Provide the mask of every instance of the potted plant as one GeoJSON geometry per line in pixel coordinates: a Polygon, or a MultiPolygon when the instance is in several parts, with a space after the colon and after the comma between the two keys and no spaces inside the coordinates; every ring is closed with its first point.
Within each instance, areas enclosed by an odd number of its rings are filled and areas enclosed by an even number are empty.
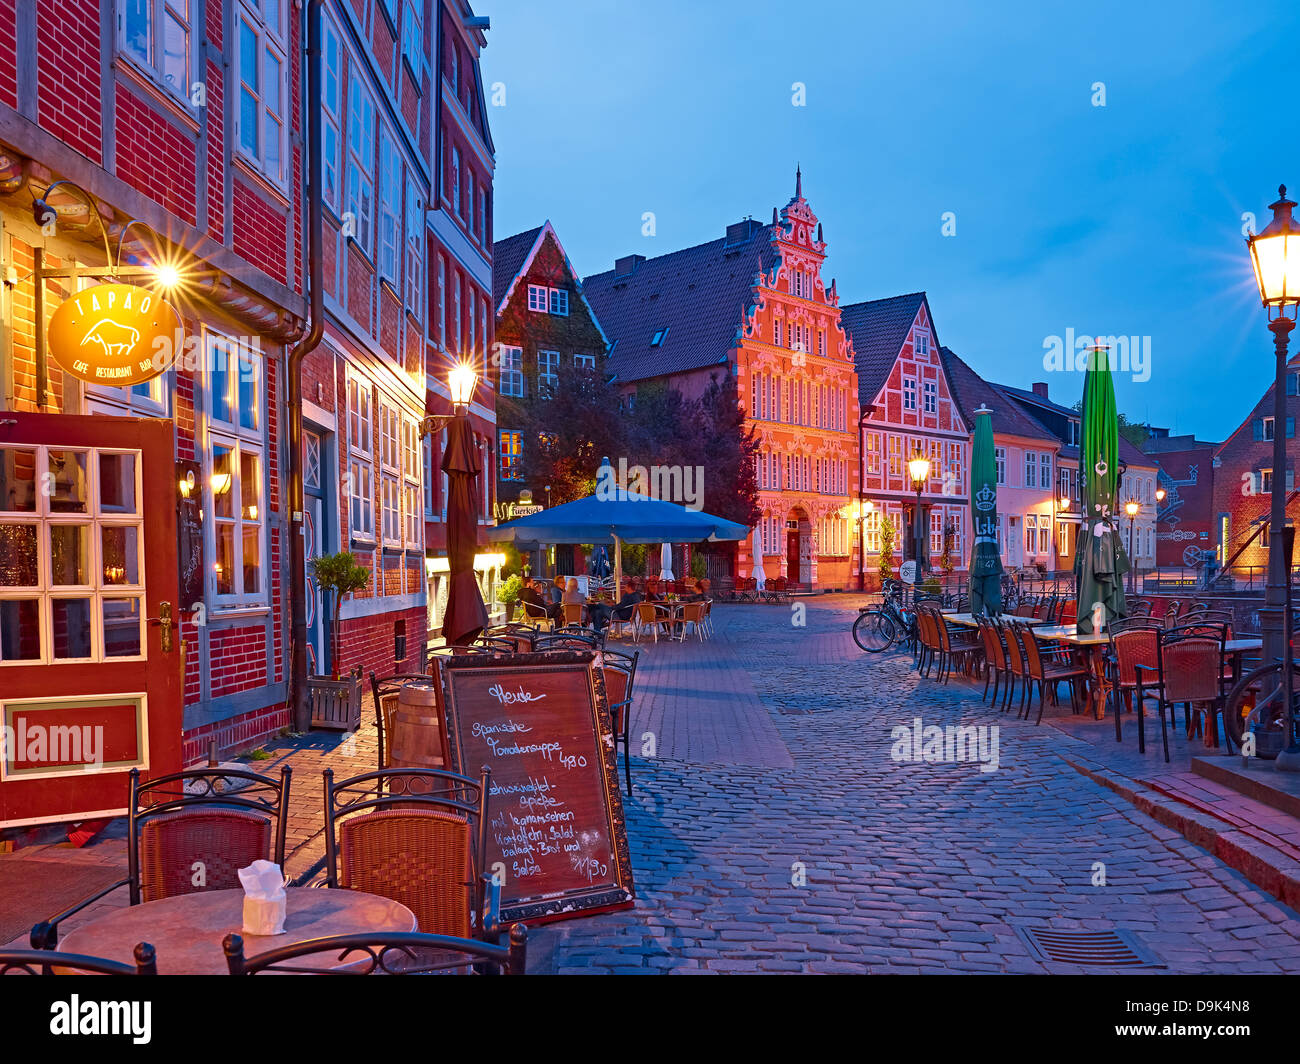
{"type": "Polygon", "coordinates": [[[307,680],[308,694],[312,710],[312,726],[351,731],[360,725],[361,685],[359,668],[345,678],[339,674],[340,642],[340,616],[343,597],[366,587],[370,581],[370,570],[357,564],[351,552],[341,551],[334,554],[320,556],[310,560],[311,574],[322,594],[333,594],[332,620],[330,634],[330,661],[333,672],[332,677],[316,676],[307,680]]]}
{"type": "Polygon", "coordinates": [[[506,621],[513,620],[514,611],[519,600],[524,584],[522,577],[518,574],[513,574],[500,584],[497,594],[497,601],[506,607],[506,621]]]}

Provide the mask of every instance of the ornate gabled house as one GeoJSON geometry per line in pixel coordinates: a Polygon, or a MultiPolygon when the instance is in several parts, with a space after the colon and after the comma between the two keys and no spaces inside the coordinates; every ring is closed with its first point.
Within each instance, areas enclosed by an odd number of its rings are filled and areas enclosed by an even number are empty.
{"type": "MultiPolygon", "coordinates": [[[[721,374],[735,376],[740,399],[760,442],[757,475],[761,516],[757,526],[764,573],[815,589],[851,587],[856,543],[852,531],[852,500],[857,497],[856,442],[857,402],[852,346],[841,325],[836,288],[821,277],[827,249],[821,225],[802,193],[801,173],[797,172],[795,194],[767,226],[748,218],[728,226],[722,238],[655,258],[632,255],[617,260],[614,270],[586,278],[584,288],[611,342],[610,371],[627,396],[651,381],[665,381],[689,397],[700,395],[721,374]]],[[[738,545],[735,576],[750,576],[754,567],[751,540],[738,545]]]]}
{"type": "Polygon", "coordinates": [[[497,516],[502,521],[514,516],[521,490],[529,489],[538,501],[544,485],[525,485],[521,470],[524,448],[537,442],[523,439],[523,410],[544,401],[576,373],[606,373],[608,341],[583,293],[582,286],[549,220],[541,226],[498,241],[494,248],[494,299],[496,323],[497,443],[497,516]]]}
{"type": "Polygon", "coordinates": [[[863,414],[861,430],[861,463],[865,499],[874,505],[863,517],[868,582],[876,575],[871,556],[880,554],[882,516],[887,517],[897,533],[893,555],[898,562],[916,557],[915,521],[918,496],[910,478],[908,461],[919,453],[930,460],[930,473],[921,491],[922,562],[936,569],[947,543],[954,570],[966,569],[968,547],[967,528],[970,428],[959,407],[946,372],[926,294],[921,292],[844,306],[842,319],[856,357],[858,396],[863,414]]]}

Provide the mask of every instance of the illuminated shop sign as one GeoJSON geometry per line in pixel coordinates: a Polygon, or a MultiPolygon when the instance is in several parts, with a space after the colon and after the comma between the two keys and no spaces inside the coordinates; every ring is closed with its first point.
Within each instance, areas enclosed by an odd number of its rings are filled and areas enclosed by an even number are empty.
{"type": "Polygon", "coordinates": [[[85,382],[114,386],[129,386],[148,381],[166,370],[174,358],[181,322],[175,310],[152,290],[129,284],[101,284],[71,295],[52,315],[48,334],[49,350],[65,370],[85,382]]]}

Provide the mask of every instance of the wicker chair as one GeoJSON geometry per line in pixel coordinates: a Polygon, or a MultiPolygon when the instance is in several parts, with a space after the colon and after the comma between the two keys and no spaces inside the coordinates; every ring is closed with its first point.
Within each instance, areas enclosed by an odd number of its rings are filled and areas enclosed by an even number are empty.
{"type": "Polygon", "coordinates": [[[1020,686],[1020,701],[1018,715],[1025,710],[1026,694],[1030,686],[1023,652],[1016,633],[1021,626],[1011,621],[1004,622],[995,622],[1002,635],[1006,656],[1008,683],[1003,708],[1004,712],[1010,709],[1011,701],[1015,694],[1018,681],[1020,686]]]}
{"type": "MultiPolygon", "coordinates": [[[[1202,728],[1212,728],[1216,746],[1218,739],[1218,716],[1223,707],[1224,641],[1222,634],[1212,634],[1212,630],[1181,627],[1162,632],[1157,643],[1157,663],[1155,667],[1136,665],[1137,683],[1136,709],[1139,715],[1139,750],[1145,753],[1145,743],[1143,707],[1146,698],[1153,696],[1160,719],[1165,761],[1169,761],[1168,739],[1164,711],[1168,706],[1170,727],[1174,722],[1174,706],[1181,701],[1185,706],[1185,727],[1188,737],[1203,734],[1202,728]]],[[[1225,741],[1232,747],[1225,728],[1225,741]]]]}
{"type": "Polygon", "coordinates": [[[969,672],[975,660],[983,654],[983,646],[977,633],[964,629],[955,630],[949,626],[939,607],[935,606],[927,609],[937,630],[940,654],[940,681],[946,683],[950,677],[954,661],[958,662],[965,671],[969,672]]]}
{"type": "Polygon", "coordinates": [[[152,944],[141,942],[134,947],[135,965],[102,958],[42,949],[20,950],[0,950],[0,976],[14,974],[37,975],[70,974],[129,975],[157,975],[156,956],[152,944]]]}
{"type": "Polygon", "coordinates": [[[97,892],[33,927],[29,938],[34,949],[53,950],[57,945],[59,924],[120,887],[127,886],[130,905],[183,894],[240,887],[237,871],[259,859],[270,859],[283,868],[287,825],[286,815],[292,769],[283,765],[279,780],[244,770],[205,768],[166,775],[142,783],[138,767],[129,775],[127,877],[97,892]],[[201,862],[204,872],[201,885],[195,885],[194,862],[201,862]]]}
{"type": "Polygon", "coordinates": [[[699,641],[703,641],[704,632],[705,605],[704,601],[683,603],[681,610],[680,621],[682,625],[682,638],[685,639],[686,625],[692,625],[699,641]]]}
{"type": "Polygon", "coordinates": [[[920,675],[928,677],[931,666],[938,660],[939,646],[937,631],[929,607],[920,604],[916,609],[916,619],[918,638],[915,664],[920,675]]]}
{"type": "Polygon", "coordinates": [[[517,923],[510,928],[508,945],[501,946],[470,938],[413,932],[370,932],[305,940],[262,952],[250,959],[244,958],[242,936],[231,932],[222,940],[230,975],[283,974],[407,975],[441,973],[526,975],[526,927],[517,923]],[[292,962],[322,954],[338,954],[334,959],[347,965],[336,968],[292,962]]]}
{"type": "Polygon", "coordinates": [[[659,631],[662,627],[666,634],[670,634],[671,628],[670,619],[661,616],[654,602],[643,601],[636,604],[635,618],[634,639],[639,642],[641,635],[647,630],[651,631],[657,644],[659,631]]]}
{"type": "Polygon", "coordinates": [[[1119,701],[1121,694],[1129,711],[1133,711],[1133,697],[1138,685],[1137,667],[1158,668],[1158,646],[1162,629],[1158,623],[1142,618],[1130,618],[1126,623],[1118,621],[1110,623],[1111,642],[1106,664],[1109,673],[1116,738],[1117,743],[1122,740],[1121,716],[1119,701]]]}
{"type": "Polygon", "coordinates": [[[580,603],[563,603],[561,609],[563,625],[567,627],[570,626],[581,626],[583,621],[585,610],[585,606],[580,603]]]}
{"type": "Polygon", "coordinates": [[[623,748],[626,790],[629,797],[632,793],[629,742],[630,715],[636,668],[639,657],[639,650],[629,655],[614,651],[605,651],[602,656],[602,668],[615,738],[615,754],[619,745],[623,748]]]}
{"type": "Polygon", "coordinates": [[[399,704],[401,688],[407,683],[429,683],[429,676],[418,674],[397,674],[379,678],[372,671],[369,675],[374,705],[377,732],[378,770],[389,768],[391,761],[392,727],[391,722],[399,704]]]}
{"type": "MultiPolygon", "coordinates": [[[[1036,725],[1041,723],[1048,684],[1055,688],[1062,680],[1070,685],[1072,707],[1077,714],[1080,703],[1080,685],[1085,683],[1090,671],[1083,664],[1074,662],[1058,663],[1045,658],[1030,627],[1023,625],[1016,625],[1014,631],[1023,653],[1025,673],[1025,686],[1032,702],[1032,685],[1036,682],[1039,687],[1038,710],[1036,725]]],[[[1024,717],[1027,721],[1029,705],[1026,704],[1024,717]]]]}
{"type": "Polygon", "coordinates": [[[436,769],[391,769],[360,775],[335,783],[332,770],[324,770],[327,887],[366,891],[398,902],[413,911],[422,932],[466,938],[496,935],[499,888],[486,873],[487,810],[490,774],[486,767],[479,780],[436,769]]]}
{"type": "Polygon", "coordinates": [[[996,704],[1002,679],[1008,672],[1006,653],[999,631],[992,621],[982,617],[978,621],[979,633],[984,649],[984,661],[985,681],[982,702],[988,698],[990,680],[993,684],[992,701],[996,704]]]}

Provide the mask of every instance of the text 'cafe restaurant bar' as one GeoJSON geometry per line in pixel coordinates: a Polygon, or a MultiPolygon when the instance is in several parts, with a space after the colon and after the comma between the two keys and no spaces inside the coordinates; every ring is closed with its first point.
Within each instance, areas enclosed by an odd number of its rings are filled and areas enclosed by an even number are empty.
{"type": "MultiPolygon", "coordinates": [[[[31,133],[31,154],[0,140],[0,663],[0,706],[5,744],[0,766],[0,828],[69,819],[89,823],[125,811],[127,771],[138,766],[149,776],[174,771],[203,757],[213,739],[224,752],[290,726],[286,546],[292,541],[285,508],[284,367],[288,350],[305,332],[303,297],[84,158],[37,131],[31,133]]],[[[10,122],[0,132],[16,140],[36,127],[10,122]]]]}

